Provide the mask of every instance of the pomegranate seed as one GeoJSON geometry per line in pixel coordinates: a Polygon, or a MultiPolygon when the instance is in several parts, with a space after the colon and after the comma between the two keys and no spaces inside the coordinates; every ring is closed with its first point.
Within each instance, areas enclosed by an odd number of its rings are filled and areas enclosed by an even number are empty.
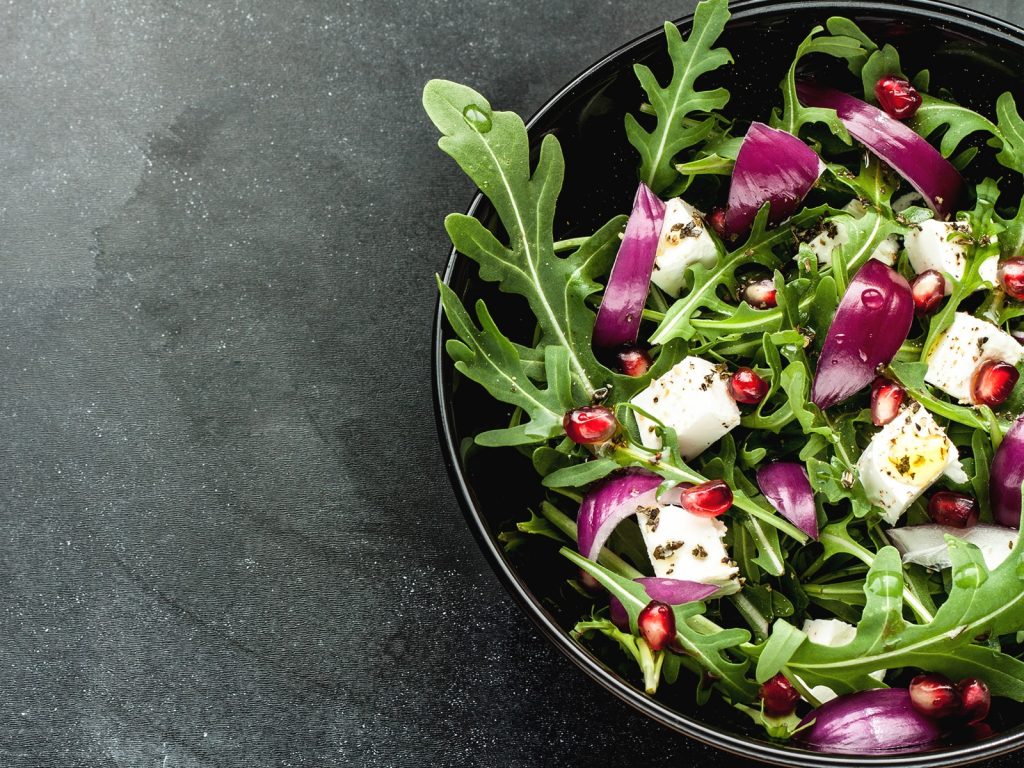
{"type": "Polygon", "coordinates": [[[719,237],[724,239],[726,235],[725,223],[726,219],[725,209],[721,207],[715,207],[706,218],[708,225],[717,233],[719,237]]]}
{"type": "Polygon", "coordinates": [[[578,444],[593,444],[605,442],[613,437],[619,426],[613,411],[609,408],[604,406],[585,406],[568,411],[563,418],[563,427],[568,437],[578,444]]]}
{"type": "Polygon", "coordinates": [[[767,394],[770,388],[769,384],[750,368],[741,367],[729,378],[729,387],[730,393],[735,401],[746,404],[759,404],[767,394]]]}
{"type": "Polygon", "coordinates": [[[985,682],[977,678],[965,678],[956,685],[962,703],[960,715],[968,725],[978,724],[987,717],[991,704],[991,697],[989,688],[985,682]]]}
{"type": "Polygon", "coordinates": [[[944,718],[959,712],[961,704],[959,694],[955,685],[950,679],[940,674],[921,674],[912,679],[909,685],[909,690],[912,706],[920,713],[936,719],[944,718]]]}
{"type": "Polygon", "coordinates": [[[895,419],[905,398],[905,390],[897,384],[883,378],[876,378],[872,386],[871,395],[871,412],[873,425],[883,426],[895,419]]]}
{"type": "Polygon", "coordinates": [[[928,505],[928,514],[935,524],[960,528],[967,528],[976,525],[979,519],[979,507],[975,498],[966,494],[950,491],[937,491],[930,499],[928,505]]]}
{"type": "Polygon", "coordinates": [[[794,712],[800,697],[798,692],[791,682],[780,672],[760,686],[759,695],[764,705],[764,712],[771,717],[784,717],[794,712]]]}
{"type": "Polygon", "coordinates": [[[1013,365],[999,360],[986,360],[979,365],[973,374],[971,392],[974,403],[995,407],[1004,403],[1010,395],[1019,378],[1019,372],[1013,365]]]}
{"type": "Polygon", "coordinates": [[[768,277],[757,280],[753,280],[744,284],[741,288],[739,297],[742,301],[746,301],[750,306],[759,309],[769,309],[777,306],[777,291],[773,279],[768,277]]]}
{"type": "Polygon", "coordinates": [[[884,111],[891,117],[900,120],[904,120],[913,117],[922,102],[922,98],[914,86],[907,80],[890,75],[880,78],[875,87],[875,94],[884,111]]]}
{"type": "Polygon", "coordinates": [[[946,282],[945,278],[939,271],[930,269],[918,274],[911,283],[912,294],[916,313],[921,316],[931,314],[945,298],[946,282]]]}
{"type": "Polygon", "coordinates": [[[627,347],[618,351],[616,355],[619,370],[625,375],[633,377],[638,377],[644,375],[649,369],[652,364],[652,360],[646,351],[638,347],[627,347]]]}
{"type": "Polygon", "coordinates": [[[653,651],[660,651],[669,646],[675,638],[676,630],[674,613],[669,605],[659,601],[651,601],[640,613],[638,619],[638,626],[640,634],[653,651]]]}
{"type": "Polygon", "coordinates": [[[680,494],[680,502],[683,508],[693,514],[703,517],[717,517],[723,514],[733,505],[733,494],[729,486],[722,480],[712,480],[683,489],[680,494]]]}
{"type": "Polygon", "coordinates": [[[1010,297],[1019,301],[1024,301],[1024,258],[1015,258],[1003,262],[1000,267],[1000,278],[1005,291],[1010,297]]]}

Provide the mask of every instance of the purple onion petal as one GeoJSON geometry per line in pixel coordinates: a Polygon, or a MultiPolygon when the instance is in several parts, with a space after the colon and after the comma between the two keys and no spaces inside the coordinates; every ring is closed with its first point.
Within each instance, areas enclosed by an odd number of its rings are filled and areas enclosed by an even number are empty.
{"type": "Polygon", "coordinates": [[[757,483],[763,494],[778,512],[816,541],[819,533],[814,493],[803,465],[795,462],[774,462],[760,468],[756,474],[757,483]]]}
{"type": "Polygon", "coordinates": [[[631,214],[608,280],[593,330],[593,344],[598,347],[611,348],[636,343],[643,309],[648,293],[665,212],[665,204],[642,182],[636,191],[631,214]]]}
{"type": "Polygon", "coordinates": [[[834,109],[849,133],[895,170],[917,190],[940,218],[944,218],[954,211],[961,194],[963,182],[959,172],[926,140],[903,123],[890,117],[884,111],[850,95],[837,90],[803,82],[797,84],[798,99],[806,106],[834,109]]]}
{"type": "Polygon", "coordinates": [[[866,690],[838,697],[813,710],[801,721],[801,727],[813,720],[813,724],[798,733],[795,738],[805,746],[824,752],[844,754],[873,754],[903,751],[921,751],[935,745],[944,734],[937,722],[919,713],[913,708],[908,690],[904,688],[866,690]]]}
{"type": "MultiPolygon", "coordinates": [[[[704,600],[718,591],[719,586],[684,580],[656,577],[641,577],[634,580],[644,586],[649,598],[671,605],[679,605],[704,600]]],[[[609,598],[610,619],[615,626],[624,631],[629,631],[629,621],[628,614],[621,602],[613,594],[609,598]]]]}
{"type": "Polygon", "coordinates": [[[811,401],[820,408],[826,409],[850,397],[869,385],[874,379],[879,366],[888,365],[907,337],[914,317],[914,304],[909,284],[900,274],[876,259],[870,259],[859,270],[848,286],[828,331],[818,363],[811,391],[811,401]]]}
{"type": "Polygon", "coordinates": [[[1019,529],[1021,512],[1022,496],[1021,486],[1024,481],[1024,415],[1013,424],[995,453],[990,470],[990,496],[994,519],[1002,525],[1019,529]]]}
{"type": "Polygon", "coordinates": [[[644,586],[649,597],[669,605],[678,605],[703,600],[718,591],[719,586],[686,580],[657,577],[642,577],[635,580],[644,586]]]}
{"type": "Polygon", "coordinates": [[[656,492],[663,479],[655,475],[639,472],[633,472],[608,479],[586,494],[581,504],[577,519],[577,539],[579,552],[589,559],[596,561],[601,549],[614,529],[621,521],[634,514],[640,508],[657,504],[656,492]]]}
{"type": "Polygon", "coordinates": [[[765,202],[770,202],[769,223],[777,224],[793,214],[819,177],[824,166],[815,152],[793,135],[755,121],[750,127],[741,145],[733,170],[726,209],[725,228],[727,236],[741,235],[749,230],[759,210],[765,202]]]}

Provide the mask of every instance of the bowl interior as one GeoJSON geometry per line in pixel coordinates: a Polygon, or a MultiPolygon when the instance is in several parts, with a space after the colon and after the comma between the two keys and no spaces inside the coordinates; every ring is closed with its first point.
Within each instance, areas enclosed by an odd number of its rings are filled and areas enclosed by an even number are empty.
{"type": "MultiPolygon", "coordinates": [[[[496,570],[531,617],[560,648],[611,691],[665,724],[724,748],[784,765],[848,765],[849,758],[819,755],[766,742],[763,731],[715,698],[703,707],[695,705],[692,680],[682,679],[650,699],[621,680],[636,681],[635,673],[612,652],[600,659],[568,639],[566,632],[580,617],[586,604],[565,584],[575,571],[546,541],[528,542],[511,555],[504,552],[496,537],[541,500],[541,488],[529,461],[515,451],[471,447],[471,439],[477,432],[507,424],[510,410],[492,401],[478,385],[458,378],[442,348],[450,330],[440,319],[435,346],[439,419],[452,473],[468,518],[496,570]]],[[[991,116],[997,95],[1010,89],[1021,104],[1022,89],[1016,74],[1024,70],[1024,35],[1008,25],[955,7],[926,2],[893,3],[841,2],[733,3],[733,16],[720,43],[731,50],[736,65],[705,80],[708,85],[725,85],[732,95],[726,113],[735,118],[766,120],[781,98],[777,86],[791,62],[792,52],[813,26],[836,14],[854,19],[875,41],[897,44],[907,73],[930,69],[932,92],[948,91],[956,100],[991,116]]],[[[623,114],[637,109],[644,97],[631,68],[635,62],[646,63],[664,81],[669,67],[662,35],[659,30],[628,45],[591,68],[544,107],[531,123],[531,143],[536,149],[543,134],[557,135],[566,158],[566,178],[558,206],[558,238],[588,234],[614,215],[628,210],[635,187],[636,156],[623,131],[623,114]]],[[[534,323],[524,303],[479,280],[474,263],[453,253],[445,280],[468,304],[482,297],[504,332],[517,340],[528,341],[534,323]]],[[[1024,741],[1024,717],[1019,707],[1007,707],[994,724],[1000,734],[985,742],[929,754],[856,758],[856,762],[892,765],[955,765],[1014,749],[1024,741]]],[[[478,198],[472,212],[498,233],[500,229],[487,202],[478,198]]],[[[850,76],[832,67],[837,79],[850,76]]],[[[685,34],[691,20],[680,21],[685,34]]],[[[855,87],[852,78],[840,87],[855,87]]]]}

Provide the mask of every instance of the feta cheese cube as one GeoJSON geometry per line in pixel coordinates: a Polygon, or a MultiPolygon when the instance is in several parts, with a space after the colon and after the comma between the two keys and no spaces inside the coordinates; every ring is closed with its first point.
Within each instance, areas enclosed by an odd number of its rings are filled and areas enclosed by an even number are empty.
{"type": "MultiPolygon", "coordinates": [[[[830,647],[840,647],[848,644],[854,640],[856,635],[856,627],[838,619],[805,619],[802,630],[813,643],[830,647]]],[[[810,692],[819,702],[824,703],[837,697],[835,691],[824,684],[810,688],[810,692]]],[[[877,680],[882,681],[885,675],[885,670],[879,670],[869,675],[877,680]]]]}
{"type": "MultiPolygon", "coordinates": [[[[688,356],[631,399],[632,403],[664,424],[675,429],[678,439],[678,448],[681,456],[686,459],[694,458],[740,423],[740,410],[728,391],[728,372],[703,358],[688,356]]],[[[656,432],[656,423],[638,412],[636,419],[643,445],[656,450],[662,446],[661,438],[656,432]]]]}
{"type": "Polygon", "coordinates": [[[739,587],[739,573],[736,563],[730,559],[723,540],[727,532],[725,524],[720,519],[697,516],[678,506],[671,504],[639,509],[638,519],[645,544],[656,576],[694,581],[728,587],[739,587]]]}
{"type": "MultiPolygon", "coordinates": [[[[955,281],[962,280],[967,266],[967,250],[970,227],[966,222],[945,222],[932,219],[924,221],[912,228],[905,238],[905,246],[909,261],[916,274],[931,269],[949,276],[955,281]]],[[[988,282],[994,284],[998,265],[998,256],[991,256],[979,267],[979,275],[988,282]]],[[[953,283],[947,278],[945,294],[949,295],[952,291],[953,283]]]]}
{"type": "Polygon", "coordinates": [[[667,202],[664,221],[656,253],[652,282],[668,294],[676,298],[686,286],[685,273],[690,266],[699,263],[706,267],[713,267],[717,262],[719,253],[717,244],[708,231],[702,213],[681,198],[673,198],[667,202]]]}
{"type": "Polygon", "coordinates": [[[971,383],[974,372],[980,363],[986,360],[1001,360],[1015,366],[1020,360],[1024,350],[1014,338],[995,325],[967,313],[957,312],[951,325],[935,343],[927,361],[928,367],[924,380],[963,403],[971,402],[971,383]]]}
{"type": "Polygon", "coordinates": [[[923,492],[943,474],[958,482],[966,482],[968,478],[961,467],[956,447],[928,411],[917,403],[913,403],[873,436],[857,463],[860,479],[869,500],[883,510],[882,518],[892,525],[923,492]]]}

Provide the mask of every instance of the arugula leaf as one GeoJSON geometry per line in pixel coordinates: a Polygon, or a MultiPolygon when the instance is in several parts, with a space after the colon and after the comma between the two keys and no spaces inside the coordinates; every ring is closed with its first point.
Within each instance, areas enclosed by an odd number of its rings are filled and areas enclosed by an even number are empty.
{"type": "Polygon", "coordinates": [[[814,53],[821,53],[845,59],[849,62],[858,61],[864,56],[864,49],[857,39],[840,35],[819,35],[825,29],[819,25],[814,27],[797,48],[793,61],[781,85],[783,93],[783,109],[781,114],[774,109],[770,122],[773,127],[782,129],[796,136],[805,124],[824,123],[834,135],[847,144],[852,144],[851,138],[834,110],[830,109],[803,106],[798,99],[796,89],[796,72],[799,61],[805,56],[814,53]]]}
{"type": "Polygon", "coordinates": [[[454,292],[438,279],[438,285],[445,314],[458,338],[447,340],[446,351],[455,362],[455,367],[461,374],[483,386],[497,400],[518,406],[530,417],[527,421],[516,426],[482,433],[475,438],[478,444],[490,446],[512,446],[542,442],[563,434],[562,419],[566,411],[574,406],[569,383],[568,356],[566,348],[550,346],[545,349],[545,368],[548,385],[546,389],[540,389],[528,378],[514,346],[496,327],[483,301],[477,301],[476,312],[480,327],[476,326],[454,292]]]}
{"type": "Polygon", "coordinates": [[[864,93],[865,100],[876,104],[875,86],[882,77],[893,75],[904,78],[901,68],[899,53],[891,45],[886,44],[881,48],[870,53],[860,72],[864,93]]]}
{"type": "Polygon", "coordinates": [[[942,130],[939,146],[941,154],[945,157],[951,157],[966,138],[974,133],[982,132],[997,136],[1001,135],[999,130],[989,119],[969,108],[922,93],[922,102],[915,115],[908,123],[909,127],[927,139],[942,130]]]}
{"type": "Polygon", "coordinates": [[[663,344],[674,338],[692,339],[698,332],[694,319],[700,312],[709,310],[719,315],[722,319],[707,321],[736,332],[777,330],[782,314],[775,310],[754,310],[744,303],[738,308],[723,300],[718,294],[718,287],[725,286],[732,292],[735,287],[735,270],[742,265],[754,263],[773,269],[779,261],[771,251],[774,246],[792,242],[793,234],[791,227],[798,227],[818,218],[829,208],[825,207],[806,209],[792,218],[789,225],[767,230],[768,207],[763,205],[755,218],[751,233],[743,245],[720,257],[716,265],[708,268],[696,263],[688,272],[689,291],[673,303],[650,338],[651,344],[663,344]]]}
{"type": "Polygon", "coordinates": [[[1011,93],[1005,92],[997,99],[996,106],[997,123],[998,129],[996,144],[1001,148],[996,157],[997,161],[1006,167],[1024,174],[1024,123],[1017,110],[1014,98],[1011,93]]]}
{"type": "Polygon", "coordinates": [[[645,692],[652,695],[656,692],[666,656],[670,655],[663,651],[653,652],[643,639],[619,630],[609,619],[591,619],[593,620],[577,622],[571,634],[577,640],[584,638],[589,632],[598,632],[617,643],[621,650],[636,661],[643,675],[645,692]]]}
{"type": "Polygon", "coordinates": [[[867,676],[874,670],[910,667],[942,673],[956,679],[974,675],[986,680],[993,694],[1024,702],[1024,662],[990,647],[974,644],[976,638],[1015,631],[1024,624],[1024,598],[1020,574],[1024,565],[1024,549],[1018,544],[1005,562],[989,572],[977,547],[954,537],[946,537],[953,563],[951,593],[929,623],[909,624],[902,616],[904,577],[898,552],[892,547],[884,547],[874,559],[864,585],[866,605],[853,642],[843,646],[825,647],[806,641],[796,649],[784,667],[812,685],[825,684],[842,693],[879,685],[867,676]]]}
{"type": "MultiPolygon", "coordinates": [[[[704,603],[696,602],[672,607],[676,620],[676,640],[686,654],[695,660],[716,679],[715,685],[732,701],[752,702],[757,689],[744,674],[750,663],[746,660],[734,661],[726,653],[749,641],[751,633],[740,629],[721,629],[710,634],[699,632],[687,621],[704,613],[704,603]]],[[[635,634],[639,614],[650,601],[645,588],[636,582],[617,575],[564,546],[560,551],[562,555],[579,567],[588,572],[614,596],[619,599],[629,616],[631,628],[635,634]]]]}
{"type": "Polygon", "coordinates": [[[691,114],[709,113],[724,107],[730,97],[724,88],[698,90],[694,82],[702,75],[734,61],[726,49],[713,47],[730,17],[727,0],[705,0],[696,7],[692,31],[688,39],[684,41],[677,26],[667,21],[664,27],[669,54],[673,67],[673,75],[667,86],[662,87],[648,67],[641,64],[634,65],[634,70],[655,112],[656,124],[652,131],[645,130],[633,115],[626,115],[625,122],[627,137],[641,155],[640,179],[656,192],[663,192],[678,176],[671,163],[677,154],[706,137],[715,121],[714,116],[688,126],[683,120],[691,114]]]}
{"type": "Polygon", "coordinates": [[[568,360],[574,401],[588,402],[596,389],[614,381],[616,385],[635,386],[627,377],[614,375],[598,362],[590,347],[595,314],[584,301],[600,288],[594,279],[609,270],[617,249],[624,218],[613,219],[568,258],[555,255],[553,229],[556,200],[562,184],[564,163],[559,143],[553,135],[544,136],[535,170],[531,176],[529,143],[523,120],[514,113],[493,111],[485,98],[471,88],[447,81],[432,80],[424,87],[423,106],[442,135],[438,146],[452,157],[491,201],[510,239],[507,247],[476,219],[459,213],[446,216],[445,227],[457,250],[479,263],[481,279],[497,282],[502,291],[524,295],[537,319],[541,331],[540,346],[563,347],[568,360]]]}

